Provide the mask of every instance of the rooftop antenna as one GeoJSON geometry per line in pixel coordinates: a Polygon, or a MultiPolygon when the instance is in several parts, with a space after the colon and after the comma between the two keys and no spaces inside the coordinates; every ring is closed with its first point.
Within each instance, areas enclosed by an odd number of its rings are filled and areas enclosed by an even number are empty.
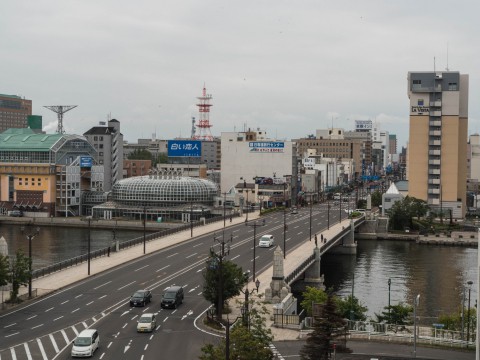
{"type": "Polygon", "coordinates": [[[436,68],[435,57],[434,55],[433,61],[434,69],[434,73],[436,73],[436,68]]]}
{"type": "Polygon", "coordinates": [[[448,42],[447,43],[447,64],[445,70],[448,71],[449,71],[448,62],[449,58],[448,60],[449,51],[448,42]]]}
{"type": "Polygon", "coordinates": [[[54,112],[57,113],[58,121],[57,133],[63,134],[65,132],[63,126],[63,114],[72,109],[78,106],[78,105],[65,106],[59,105],[61,106],[43,106],[48,109],[49,109],[54,112]]]}

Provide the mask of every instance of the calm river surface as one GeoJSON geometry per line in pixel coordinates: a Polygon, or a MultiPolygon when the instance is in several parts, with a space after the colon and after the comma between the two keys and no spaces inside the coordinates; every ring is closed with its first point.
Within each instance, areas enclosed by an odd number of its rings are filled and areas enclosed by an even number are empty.
{"type": "MultiPolygon", "coordinates": [[[[471,306],[473,307],[477,298],[477,249],[473,248],[420,245],[413,242],[360,240],[357,244],[357,255],[327,255],[322,258],[321,264],[327,288],[333,288],[339,295],[346,296],[352,293],[352,281],[354,285],[354,294],[368,309],[368,315],[373,317],[375,313],[381,313],[383,307],[388,305],[388,279],[391,279],[390,301],[392,305],[402,302],[412,304],[415,296],[421,294],[418,310],[422,323],[429,324],[436,322],[437,316],[442,313],[451,313],[461,308],[463,287],[470,279],[474,282],[471,292],[471,306]]],[[[33,267],[37,269],[87,252],[88,240],[88,229],[78,229],[46,226],[40,228],[40,234],[32,241],[33,267]]],[[[14,254],[17,249],[23,249],[28,256],[28,241],[17,225],[3,225],[0,229],[0,233],[7,241],[10,254],[14,254]]],[[[106,247],[113,242],[113,234],[111,230],[91,230],[91,251],[106,247]]],[[[116,238],[121,241],[143,236],[143,231],[132,231],[116,230],[116,238]]]]}

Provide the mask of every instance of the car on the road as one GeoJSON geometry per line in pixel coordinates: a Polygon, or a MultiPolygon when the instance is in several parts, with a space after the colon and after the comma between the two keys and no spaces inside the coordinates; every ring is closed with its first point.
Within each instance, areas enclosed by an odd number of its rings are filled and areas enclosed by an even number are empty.
{"type": "Polygon", "coordinates": [[[184,292],[182,287],[180,286],[171,286],[166,290],[162,297],[161,304],[161,308],[172,308],[176,309],[179,305],[183,303],[184,296],[184,292]]]}
{"type": "Polygon", "coordinates": [[[148,290],[138,290],[131,296],[130,301],[130,306],[145,306],[146,304],[151,302],[152,296],[151,292],[148,290]]]}
{"type": "Polygon", "coordinates": [[[137,323],[137,332],[151,332],[155,329],[156,325],[156,319],[155,314],[151,313],[146,313],[142,314],[137,323]]]}
{"type": "Polygon", "coordinates": [[[71,351],[71,357],[92,357],[96,349],[98,349],[100,341],[99,335],[97,330],[93,329],[86,329],[81,331],[78,335],[73,342],[73,345],[71,351]]]}
{"type": "Polygon", "coordinates": [[[12,217],[23,217],[23,212],[20,210],[12,210],[11,212],[10,210],[9,216],[12,217]]]}
{"type": "Polygon", "coordinates": [[[291,210],[291,214],[298,214],[298,211],[296,207],[292,207],[291,210]]]}
{"type": "Polygon", "coordinates": [[[269,247],[273,246],[274,242],[274,236],[269,234],[265,235],[264,235],[260,238],[258,246],[261,247],[269,247]]]}

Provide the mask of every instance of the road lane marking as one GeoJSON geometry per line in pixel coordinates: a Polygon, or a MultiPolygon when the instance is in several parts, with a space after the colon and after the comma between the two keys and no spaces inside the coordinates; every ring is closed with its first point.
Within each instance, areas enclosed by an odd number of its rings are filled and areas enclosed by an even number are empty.
{"type": "Polygon", "coordinates": [[[77,337],[79,333],[78,330],[74,327],[76,326],[72,325],[71,328],[75,334],[77,337]]]}
{"type": "Polygon", "coordinates": [[[32,330],[38,328],[44,325],[42,324],[35,326],[30,329],[32,330]]]}
{"type": "Polygon", "coordinates": [[[101,353],[103,354],[98,358],[101,359],[104,357],[105,353],[101,353]]]}
{"type": "Polygon", "coordinates": [[[5,335],[5,339],[6,338],[19,334],[19,332],[17,332],[7,335],[5,335]]]}
{"type": "Polygon", "coordinates": [[[37,343],[43,358],[43,360],[48,360],[48,356],[47,358],[46,353],[44,349],[43,345],[41,341],[41,339],[37,338],[37,343]]]}
{"type": "Polygon", "coordinates": [[[133,281],[117,289],[117,291],[127,287],[130,285],[135,283],[137,281],[133,281]]]}
{"type": "Polygon", "coordinates": [[[100,297],[99,300],[104,298],[108,295],[104,295],[100,297]]]}
{"type": "Polygon", "coordinates": [[[82,294],[78,294],[80,295],[75,296],[75,299],[79,298],[84,295],[82,294]]]}
{"type": "Polygon", "coordinates": [[[95,301],[92,301],[88,303],[85,305],[88,306],[94,302],[95,301]]]}
{"type": "Polygon", "coordinates": [[[191,247],[196,247],[202,245],[203,243],[204,242],[197,244],[191,247]]]}
{"type": "Polygon", "coordinates": [[[82,322],[82,326],[83,325],[85,329],[89,327],[88,326],[86,322],[82,322]]]}
{"type": "Polygon", "coordinates": [[[110,342],[107,346],[107,348],[111,348],[110,347],[113,343],[114,342],[110,342]]]}
{"type": "Polygon", "coordinates": [[[197,273],[203,271],[205,269],[199,268],[201,269],[197,270],[197,273]]]}
{"type": "Polygon", "coordinates": [[[163,321],[164,322],[168,319],[168,315],[163,321]]]}
{"type": "MultiPolygon", "coordinates": [[[[256,258],[255,256],[255,260],[259,258],[261,256],[257,256],[256,258]]],[[[251,259],[250,262],[253,262],[254,259],[251,259]]]]}
{"type": "Polygon", "coordinates": [[[127,323],[126,322],[122,328],[123,329],[129,324],[127,323]]]}
{"type": "Polygon", "coordinates": [[[60,304],[62,305],[69,302],[69,300],[67,300],[63,302],[60,304]]]}
{"type": "Polygon", "coordinates": [[[78,308],[76,309],[71,312],[72,314],[80,310],[80,308],[78,308]]]}
{"type": "Polygon", "coordinates": [[[130,319],[133,320],[138,317],[138,314],[134,316],[130,319]]]}
{"type": "MultiPolygon", "coordinates": [[[[239,257],[241,255],[238,255],[234,257],[229,261],[232,261],[239,257]]],[[[202,268],[202,270],[203,270],[203,269],[202,268]]]]}
{"type": "Polygon", "coordinates": [[[167,258],[173,257],[174,256],[178,254],[178,252],[167,256],[167,258]]]}
{"type": "Polygon", "coordinates": [[[198,254],[196,253],[194,253],[190,255],[185,258],[187,259],[196,255],[198,254]]]}
{"type": "MultiPolygon", "coordinates": [[[[144,348],[144,351],[146,351],[148,347],[148,343],[147,343],[144,348]]],[[[143,357],[143,356],[142,355],[142,357],[143,357]]]]}
{"type": "Polygon", "coordinates": [[[10,348],[11,355],[13,360],[17,360],[16,354],[14,348],[10,348]]]}
{"type": "Polygon", "coordinates": [[[151,265],[148,264],[135,270],[134,271],[136,272],[145,268],[151,265]]]}
{"type": "Polygon", "coordinates": [[[10,324],[6,326],[3,327],[6,328],[16,325],[16,323],[11,323],[13,324],[10,324]]]}
{"type": "Polygon", "coordinates": [[[59,351],[59,349],[53,336],[53,334],[49,334],[49,337],[56,353],[60,352],[59,351]]]}
{"type": "Polygon", "coordinates": [[[65,331],[63,330],[60,331],[67,345],[70,342],[65,331]]]}
{"type": "Polygon", "coordinates": [[[171,265],[167,265],[155,271],[158,272],[165,269],[171,265]]]}
{"type": "Polygon", "coordinates": [[[112,282],[113,281],[109,281],[107,282],[102,284],[94,288],[94,290],[96,290],[112,282]]]}
{"type": "Polygon", "coordinates": [[[64,317],[63,316],[63,315],[59,317],[54,319],[53,321],[56,321],[64,317]]]}
{"type": "Polygon", "coordinates": [[[26,319],[27,320],[33,319],[34,318],[38,316],[39,315],[34,315],[26,319]]]}
{"type": "Polygon", "coordinates": [[[47,312],[48,312],[54,309],[54,307],[52,307],[50,308],[44,311],[47,312]]]}
{"type": "Polygon", "coordinates": [[[27,343],[22,344],[24,345],[24,347],[27,357],[28,360],[33,360],[31,354],[27,343]]]}

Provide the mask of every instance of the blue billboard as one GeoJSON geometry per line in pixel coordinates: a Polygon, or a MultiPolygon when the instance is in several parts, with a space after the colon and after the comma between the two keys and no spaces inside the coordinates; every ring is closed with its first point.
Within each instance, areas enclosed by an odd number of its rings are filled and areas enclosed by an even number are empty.
{"type": "Polygon", "coordinates": [[[91,168],[93,163],[92,158],[93,157],[89,157],[83,156],[81,157],[80,158],[80,167],[85,168],[91,168]]]}
{"type": "Polygon", "coordinates": [[[168,140],[168,157],[201,157],[201,141],[195,140],[168,140]]]}

